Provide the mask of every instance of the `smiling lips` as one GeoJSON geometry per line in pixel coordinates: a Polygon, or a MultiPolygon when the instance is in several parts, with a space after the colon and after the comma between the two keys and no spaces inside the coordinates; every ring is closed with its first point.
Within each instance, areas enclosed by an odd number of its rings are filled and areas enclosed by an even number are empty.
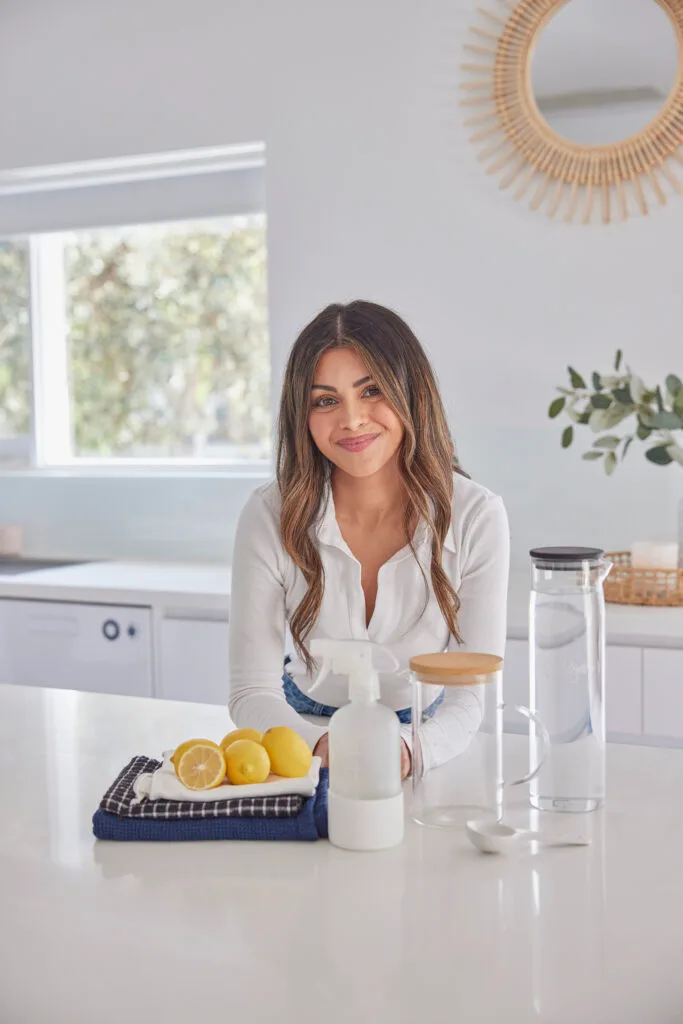
{"type": "Polygon", "coordinates": [[[379,435],[376,433],[374,434],[368,434],[339,441],[338,445],[348,451],[354,453],[362,452],[370,446],[379,435]]]}

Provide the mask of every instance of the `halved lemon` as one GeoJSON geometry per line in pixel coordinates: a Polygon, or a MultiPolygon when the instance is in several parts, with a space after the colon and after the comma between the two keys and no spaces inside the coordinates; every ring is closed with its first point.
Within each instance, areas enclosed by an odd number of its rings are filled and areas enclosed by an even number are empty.
{"type": "Polygon", "coordinates": [[[190,744],[175,762],[175,770],[179,780],[190,790],[203,790],[215,788],[223,782],[226,774],[226,765],[223,753],[218,745],[210,741],[198,741],[190,744]]]}
{"type": "Polygon", "coordinates": [[[214,741],[203,738],[195,738],[183,742],[177,747],[172,756],[171,760],[174,765],[177,765],[184,752],[192,746],[196,744],[203,744],[212,745],[214,741]]]}

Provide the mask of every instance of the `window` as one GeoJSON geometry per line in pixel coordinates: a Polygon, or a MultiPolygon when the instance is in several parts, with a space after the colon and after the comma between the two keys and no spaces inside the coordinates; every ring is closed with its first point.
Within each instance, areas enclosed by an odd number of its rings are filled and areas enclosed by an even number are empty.
{"type": "Polygon", "coordinates": [[[186,154],[156,179],[150,164],[102,169],[87,165],[63,174],[56,187],[37,189],[34,178],[17,193],[0,178],[0,225],[31,228],[23,237],[0,238],[0,460],[4,465],[30,462],[38,468],[71,466],[244,464],[269,460],[271,447],[270,376],[267,306],[266,219],[262,191],[262,162],[221,152],[218,168],[215,157],[188,171],[186,154]]]}
{"type": "Polygon", "coordinates": [[[29,313],[29,250],[25,242],[0,239],[0,460],[9,465],[24,465],[30,454],[32,393],[31,382],[29,313]]]}

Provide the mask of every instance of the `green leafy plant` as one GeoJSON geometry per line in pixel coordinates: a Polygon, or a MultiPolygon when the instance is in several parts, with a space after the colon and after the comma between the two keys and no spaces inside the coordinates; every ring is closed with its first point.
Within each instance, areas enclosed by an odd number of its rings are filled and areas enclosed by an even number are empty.
{"type": "Polygon", "coordinates": [[[550,419],[566,416],[573,422],[563,430],[561,440],[562,448],[569,448],[574,440],[577,426],[587,426],[597,437],[590,450],[582,454],[585,461],[601,461],[608,476],[612,474],[635,440],[646,443],[645,457],[653,464],[665,466],[675,463],[683,466],[683,381],[673,373],[667,376],[664,387],[649,388],[627,367],[622,370],[622,351],[617,350],[613,373],[607,376],[593,371],[588,385],[584,377],[572,367],[568,367],[570,388],[556,388],[560,395],[551,402],[548,412],[550,419]],[[629,427],[626,432],[618,434],[611,432],[622,424],[629,427]]]}

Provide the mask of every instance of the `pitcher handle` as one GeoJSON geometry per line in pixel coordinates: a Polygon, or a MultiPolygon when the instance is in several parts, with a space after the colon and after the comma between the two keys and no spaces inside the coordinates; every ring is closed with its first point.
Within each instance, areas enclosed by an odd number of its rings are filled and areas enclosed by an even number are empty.
{"type": "Polygon", "coordinates": [[[542,747],[537,765],[521,778],[503,784],[507,787],[517,786],[529,783],[536,778],[542,768],[550,748],[551,741],[549,733],[546,727],[536,714],[530,710],[527,706],[515,704],[502,704],[503,708],[507,707],[511,708],[536,725],[539,730],[541,735],[542,747]]]}

